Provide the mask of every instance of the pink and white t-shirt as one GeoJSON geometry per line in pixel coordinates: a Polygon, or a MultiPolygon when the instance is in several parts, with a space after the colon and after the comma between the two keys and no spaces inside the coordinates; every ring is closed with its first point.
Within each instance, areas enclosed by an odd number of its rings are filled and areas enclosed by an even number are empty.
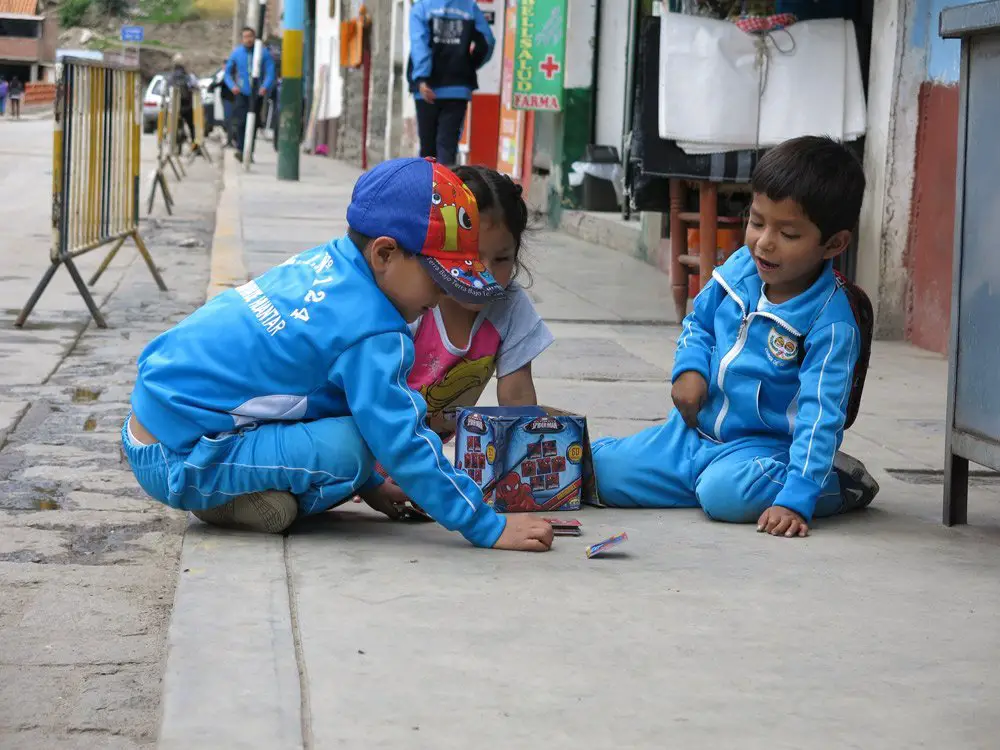
{"type": "Polygon", "coordinates": [[[429,425],[440,433],[449,431],[442,428],[440,413],[450,407],[472,406],[476,403],[493,374],[503,377],[520,369],[532,361],[553,342],[553,336],[536,311],[527,293],[515,283],[508,287],[506,298],[488,304],[478,315],[473,325],[469,341],[462,348],[449,341],[439,309],[435,309],[410,325],[415,345],[415,360],[408,379],[409,386],[420,393],[427,403],[429,425]]]}

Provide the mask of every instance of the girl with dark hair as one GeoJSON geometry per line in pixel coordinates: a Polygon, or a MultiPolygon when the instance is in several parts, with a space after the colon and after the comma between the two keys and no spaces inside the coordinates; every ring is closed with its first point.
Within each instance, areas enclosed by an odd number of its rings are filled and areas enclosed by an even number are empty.
{"type": "MultiPolygon", "coordinates": [[[[537,405],[537,398],[531,370],[532,363],[553,341],[553,335],[537,313],[528,294],[516,279],[527,275],[521,255],[523,237],[527,229],[528,213],[521,187],[500,172],[481,166],[461,166],[452,170],[474,194],[479,208],[479,250],[481,263],[506,290],[505,298],[476,306],[443,298],[440,304],[410,325],[415,347],[415,360],[407,380],[409,386],[421,394],[427,404],[427,424],[446,442],[455,432],[456,409],[476,404],[492,376],[497,376],[497,403],[502,406],[537,405]]],[[[407,498],[399,487],[387,480],[378,490],[379,497],[365,498],[370,504],[391,516],[407,498]]]]}
{"type": "Polygon", "coordinates": [[[439,435],[450,436],[454,431],[454,408],[475,405],[492,375],[497,375],[497,398],[500,405],[535,405],[537,399],[531,372],[531,362],[553,342],[553,336],[536,311],[528,295],[515,279],[525,273],[520,255],[523,236],[527,228],[528,214],[521,187],[500,172],[481,166],[462,166],[454,170],[476,197],[480,215],[479,248],[481,262],[507,292],[505,299],[482,305],[474,305],[443,299],[439,306],[411,325],[415,341],[416,357],[408,381],[410,386],[421,393],[428,405],[428,423],[439,435]]]}

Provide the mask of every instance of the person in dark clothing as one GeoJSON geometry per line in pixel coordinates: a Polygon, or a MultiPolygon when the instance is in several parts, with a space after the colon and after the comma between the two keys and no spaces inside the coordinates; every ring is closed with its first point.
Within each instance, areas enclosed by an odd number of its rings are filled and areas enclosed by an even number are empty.
{"type": "Polygon", "coordinates": [[[16,75],[10,81],[8,94],[10,105],[10,117],[20,120],[21,110],[21,105],[24,95],[25,89],[24,85],[16,75]]]}
{"type": "Polygon", "coordinates": [[[235,79],[236,75],[236,68],[234,63],[227,63],[216,75],[211,88],[215,95],[221,98],[223,110],[223,127],[226,137],[225,147],[232,147],[235,142],[232,115],[234,95],[230,87],[225,83],[227,73],[235,79]]]}
{"type": "MultiPolygon", "coordinates": [[[[177,89],[180,108],[180,119],[186,125],[193,141],[195,132],[193,113],[193,93],[199,85],[197,79],[186,70],[182,54],[175,54],[172,61],[174,67],[169,77],[169,87],[177,89]]],[[[177,133],[177,148],[179,153],[181,146],[185,139],[182,131],[177,133]]]]}
{"type": "MultiPolygon", "coordinates": [[[[237,151],[236,156],[240,160],[243,154],[247,118],[250,110],[252,94],[251,81],[253,58],[253,51],[256,35],[253,29],[246,27],[242,33],[242,45],[233,50],[226,64],[226,85],[234,95],[232,118],[237,151]]],[[[268,48],[263,46],[261,60],[261,79],[255,104],[256,124],[260,127],[260,113],[263,102],[275,84],[276,74],[274,60],[268,48]]]]}
{"type": "Polygon", "coordinates": [[[413,5],[410,18],[410,35],[411,49],[407,72],[410,89],[415,98],[421,157],[433,157],[446,166],[457,162],[457,150],[466,111],[472,93],[478,86],[476,71],[489,60],[494,50],[495,40],[489,25],[476,0],[421,0],[413,5]]]}

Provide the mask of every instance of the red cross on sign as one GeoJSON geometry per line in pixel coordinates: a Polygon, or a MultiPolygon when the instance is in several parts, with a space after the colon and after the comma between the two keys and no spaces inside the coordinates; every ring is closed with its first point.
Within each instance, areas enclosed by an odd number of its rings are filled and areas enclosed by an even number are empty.
{"type": "Polygon", "coordinates": [[[539,69],[544,73],[547,80],[551,80],[561,69],[560,62],[556,61],[553,55],[549,54],[542,63],[539,64],[539,69]]]}

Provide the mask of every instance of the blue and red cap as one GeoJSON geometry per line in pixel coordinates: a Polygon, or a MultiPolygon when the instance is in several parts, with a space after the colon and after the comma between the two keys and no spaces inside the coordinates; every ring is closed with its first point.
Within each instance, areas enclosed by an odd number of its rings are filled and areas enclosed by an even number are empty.
{"type": "Polygon", "coordinates": [[[471,191],[451,170],[431,160],[418,158],[401,158],[383,162],[362,175],[356,183],[347,212],[347,224],[358,233],[370,237],[390,236],[406,251],[417,256],[431,276],[448,295],[462,302],[481,303],[504,296],[504,291],[481,262],[478,250],[479,216],[475,198],[471,191]]]}

